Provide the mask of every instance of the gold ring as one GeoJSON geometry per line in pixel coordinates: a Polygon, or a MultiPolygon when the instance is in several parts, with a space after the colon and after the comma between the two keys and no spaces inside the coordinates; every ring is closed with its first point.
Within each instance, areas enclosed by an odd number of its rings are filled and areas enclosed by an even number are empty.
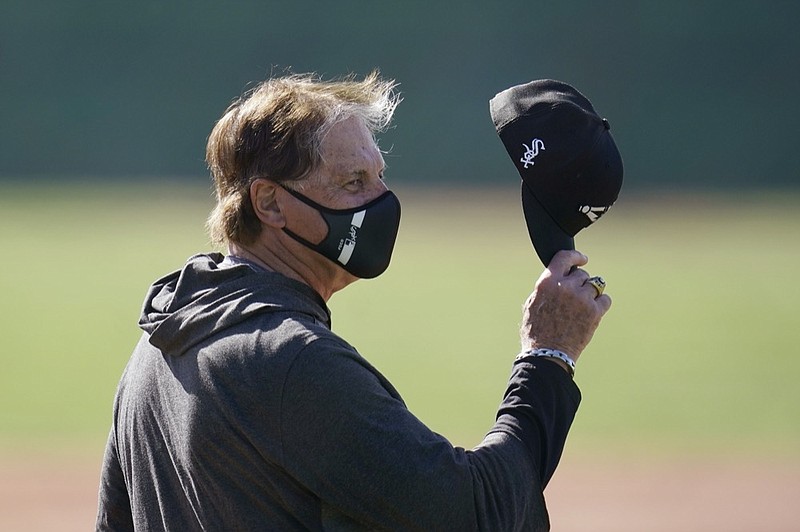
{"type": "Polygon", "coordinates": [[[587,279],[586,283],[594,287],[597,293],[597,297],[603,294],[604,290],[606,286],[606,283],[602,277],[598,276],[594,276],[587,279]]]}

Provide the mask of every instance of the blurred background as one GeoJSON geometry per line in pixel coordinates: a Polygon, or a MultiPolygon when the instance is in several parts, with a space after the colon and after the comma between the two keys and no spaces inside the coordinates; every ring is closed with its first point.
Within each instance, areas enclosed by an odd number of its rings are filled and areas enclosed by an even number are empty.
{"type": "Polygon", "coordinates": [[[335,77],[351,72],[362,75],[374,68],[399,81],[405,101],[397,113],[397,128],[384,138],[385,148],[395,147],[390,170],[405,182],[493,183],[509,177],[498,170],[508,168],[487,117],[488,99],[506,87],[539,78],[557,78],[580,88],[611,121],[614,135],[623,147],[628,178],[626,187],[729,187],[796,185],[800,161],[797,148],[800,34],[794,29],[800,9],[795,1],[557,2],[510,1],[498,3],[467,1],[452,3],[410,0],[403,2],[218,2],[208,1],[74,2],[5,0],[0,8],[0,84],[3,125],[0,140],[0,175],[3,179],[94,178],[105,180],[168,176],[196,179],[205,175],[203,146],[211,126],[231,100],[256,81],[288,69],[335,77]]]}
{"type": "Polygon", "coordinates": [[[137,336],[138,309],[149,282],[180,266],[189,255],[210,249],[202,227],[213,198],[203,155],[208,132],[230,102],[260,80],[288,72],[315,72],[325,79],[375,70],[398,81],[403,98],[392,128],[381,136],[390,184],[402,194],[404,222],[393,266],[382,279],[357,284],[333,299],[334,327],[394,381],[415,413],[458,445],[474,446],[491,423],[515,349],[519,307],[540,271],[521,220],[518,176],[495,134],[488,112],[488,100],[507,87],[539,78],[556,78],[578,87],[609,122],[625,162],[625,184],[617,207],[577,240],[616,297],[614,309],[588,351],[578,380],[585,397],[561,467],[548,494],[555,530],[754,530],[793,530],[800,518],[796,505],[785,504],[800,497],[800,388],[793,382],[800,365],[795,263],[800,257],[800,104],[799,2],[791,1],[608,1],[402,2],[154,1],[124,2],[3,0],[0,13],[0,240],[6,258],[0,269],[0,334],[0,529],[82,530],[92,526],[101,453],[110,422],[114,388],[137,336]]]}

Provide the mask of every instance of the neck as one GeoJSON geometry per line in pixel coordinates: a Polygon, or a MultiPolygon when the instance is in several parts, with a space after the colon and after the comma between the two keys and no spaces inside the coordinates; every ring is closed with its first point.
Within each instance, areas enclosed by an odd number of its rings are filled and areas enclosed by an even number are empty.
{"type": "Polygon", "coordinates": [[[318,293],[326,303],[334,293],[350,284],[357,279],[312,250],[307,250],[310,255],[304,257],[295,255],[284,247],[280,247],[280,252],[276,252],[277,247],[268,245],[260,239],[251,245],[243,245],[238,243],[228,242],[228,254],[253,262],[269,271],[276,272],[306,284],[318,293]]]}

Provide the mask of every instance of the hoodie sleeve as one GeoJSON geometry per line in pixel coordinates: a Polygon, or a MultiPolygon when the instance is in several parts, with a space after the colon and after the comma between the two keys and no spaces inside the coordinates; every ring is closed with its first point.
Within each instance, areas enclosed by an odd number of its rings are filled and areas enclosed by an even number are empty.
{"type": "Polygon", "coordinates": [[[480,445],[471,451],[455,447],[412,415],[385,380],[355,353],[333,343],[317,341],[303,351],[287,375],[281,412],[282,449],[284,464],[288,471],[323,501],[323,527],[336,529],[357,523],[366,528],[380,530],[549,530],[549,523],[542,490],[556,466],[579,401],[579,391],[565,371],[551,363],[516,363],[495,425],[480,445]]]}
{"type": "Polygon", "coordinates": [[[106,447],[102,468],[98,500],[98,512],[96,522],[96,531],[134,531],[130,500],[117,452],[115,431],[112,427],[106,447]]]}

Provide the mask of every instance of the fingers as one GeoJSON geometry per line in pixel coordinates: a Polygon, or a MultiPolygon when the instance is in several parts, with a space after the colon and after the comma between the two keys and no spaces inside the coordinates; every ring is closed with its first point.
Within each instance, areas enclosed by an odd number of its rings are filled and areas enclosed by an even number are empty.
{"type": "Polygon", "coordinates": [[[589,273],[581,267],[588,263],[588,258],[580,252],[572,250],[557,253],[537,282],[523,309],[523,319],[520,331],[521,342],[524,347],[538,346],[561,350],[576,360],[591,339],[603,316],[611,307],[611,298],[603,292],[605,285],[597,278],[591,277],[589,273]]]}
{"type": "Polygon", "coordinates": [[[592,286],[586,284],[591,275],[587,271],[581,268],[574,268],[567,277],[569,278],[570,282],[572,282],[577,286],[585,286],[583,285],[592,286]]]}
{"type": "Polygon", "coordinates": [[[611,298],[604,293],[605,281],[599,276],[593,277],[585,270],[580,267],[588,264],[588,257],[577,250],[562,250],[555,255],[548,266],[550,276],[561,279],[550,279],[556,281],[570,285],[578,292],[588,294],[599,306],[603,314],[609,310],[612,302],[611,298]]]}
{"type": "Polygon", "coordinates": [[[612,300],[610,296],[606,294],[604,294],[595,298],[595,302],[600,308],[603,315],[609,310],[612,304],[612,300]]]}
{"type": "Polygon", "coordinates": [[[592,297],[601,309],[603,315],[608,311],[611,305],[611,298],[605,293],[606,283],[602,277],[598,276],[593,276],[589,277],[587,272],[586,277],[583,282],[582,288],[590,293],[590,297],[592,297]]]}
{"type": "Polygon", "coordinates": [[[547,268],[549,270],[556,275],[565,277],[570,274],[573,269],[586,265],[588,262],[588,257],[581,253],[575,250],[561,250],[554,255],[547,268]]]}
{"type": "Polygon", "coordinates": [[[587,278],[584,282],[584,286],[590,286],[594,289],[596,298],[603,294],[606,284],[603,278],[599,276],[594,276],[587,278]]]}
{"type": "Polygon", "coordinates": [[[604,293],[605,287],[605,281],[598,277],[587,277],[583,284],[582,289],[586,290],[595,301],[595,303],[600,309],[602,317],[610,308],[612,303],[612,300],[609,295],[604,293]]]}

